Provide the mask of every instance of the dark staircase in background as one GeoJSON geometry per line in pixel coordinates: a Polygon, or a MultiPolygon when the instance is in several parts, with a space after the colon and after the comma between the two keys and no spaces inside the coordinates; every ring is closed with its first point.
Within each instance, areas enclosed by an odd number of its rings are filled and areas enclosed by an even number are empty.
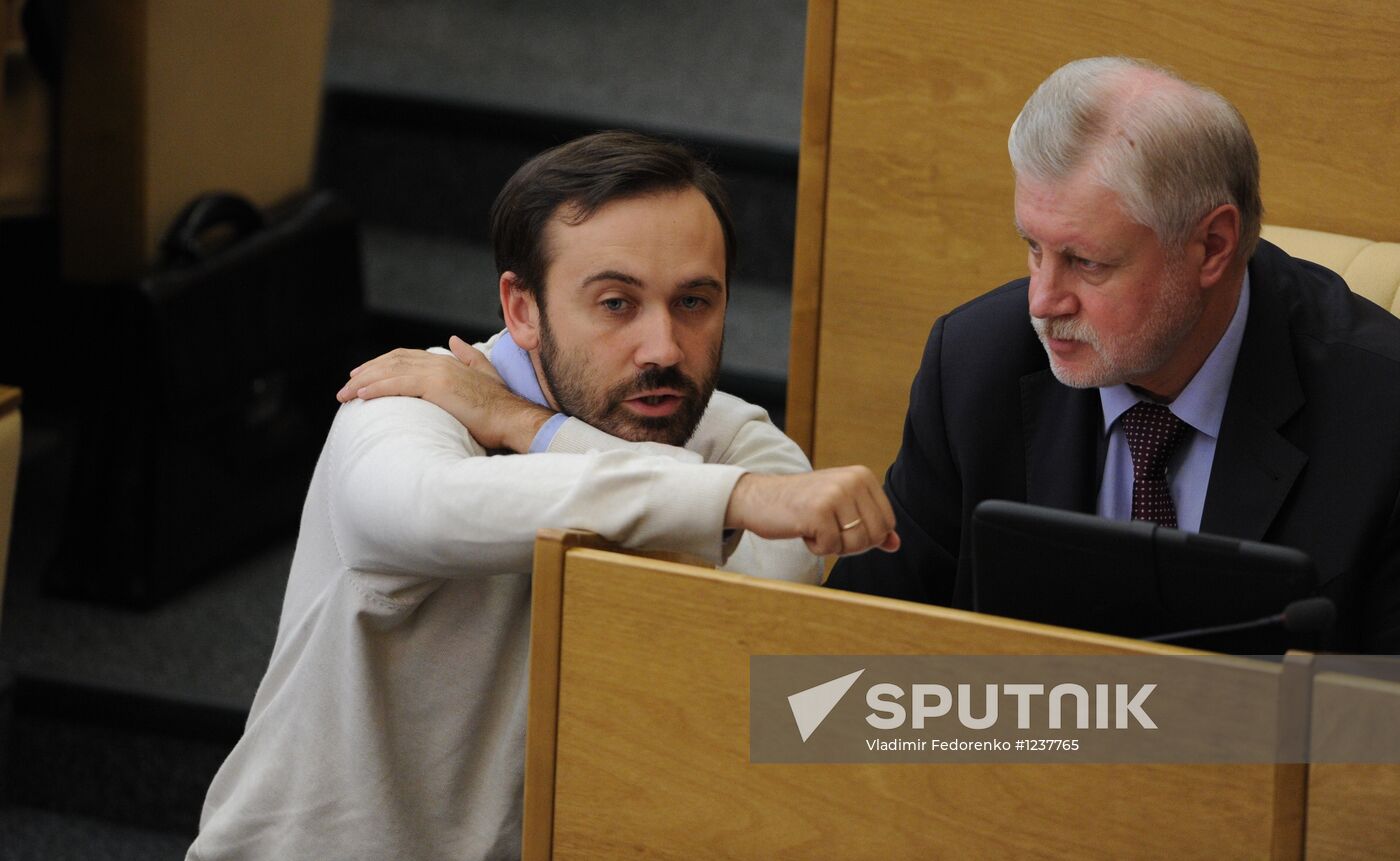
{"type": "MultiPolygon", "coordinates": [[[[673,0],[500,2],[336,0],[315,184],[340,191],[361,212],[367,301],[374,320],[364,351],[443,344],[450,333],[477,340],[497,331],[495,273],[486,233],[486,211],[503,182],[523,160],[545,148],[600,128],[627,127],[678,138],[706,156],[727,180],[739,235],[739,266],[733,275],[721,388],[764,406],[780,424],[785,389],[804,9],[802,0],[720,0],[697,5],[673,0]]],[[[139,611],[54,599],[41,590],[42,574],[59,539],[71,453],[64,411],[49,409],[67,393],[29,392],[25,403],[25,445],[0,636],[0,859],[180,859],[193,836],[208,781],[238,737],[272,646],[294,536],[251,554],[155,609],[139,611]]],[[[42,224],[38,243],[10,234],[0,245],[43,250],[42,224]]]]}

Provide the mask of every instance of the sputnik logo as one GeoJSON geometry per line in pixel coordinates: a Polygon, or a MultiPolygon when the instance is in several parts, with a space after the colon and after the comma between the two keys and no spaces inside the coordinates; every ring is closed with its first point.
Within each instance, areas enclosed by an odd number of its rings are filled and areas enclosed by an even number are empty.
{"type": "Polygon", "coordinates": [[[857,671],[788,696],[788,701],[804,744],[831,712],[865,670],[861,669],[857,671]]]}

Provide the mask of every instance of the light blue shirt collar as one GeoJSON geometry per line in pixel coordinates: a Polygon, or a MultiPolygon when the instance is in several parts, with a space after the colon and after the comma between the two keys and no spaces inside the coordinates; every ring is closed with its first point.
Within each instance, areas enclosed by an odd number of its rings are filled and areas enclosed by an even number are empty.
{"type": "MultiPolygon", "coordinates": [[[[503,331],[492,347],[490,360],[509,389],[515,394],[541,406],[549,407],[540,385],[528,352],[516,344],[508,331],[503,331]]],[[[543,424],[533,439],[528,453],[540,453],[548,451],[553,439],[568,418],[563,413],[558,412],[543,424]]]]}
{"type": "Polygon", "coordinates": [[[490,360],[509,389],[518,396],[542,406],[548,406],[528,353],[514,342],[508,330],[498,338],[492,349],[490,360]]]}
{"type": "MultiPolygon", "coordinates": [[[[1250,296],[1250,278],[1246,270],[1236,310],[1225,332],[1196,374],[1179,395],[1169,406],[1171,412],[1195,430],[1212,438],[1217,438],[1245,328],[1250,296]]],[[[1137,402],[1145,399],[1125,384],[1099,388],[1104,421],[1104,433],[1108,433],[1118,418],[1137,402]]]]}

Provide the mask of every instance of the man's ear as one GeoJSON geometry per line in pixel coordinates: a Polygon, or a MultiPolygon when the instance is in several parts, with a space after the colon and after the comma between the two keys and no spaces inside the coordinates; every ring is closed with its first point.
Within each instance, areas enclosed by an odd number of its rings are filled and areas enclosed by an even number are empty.
{"type": "Polygon", "coordinates": [[[518,346],[527,351],[537,349],[539,342],[539,306],[534,292],[524,289],[518,276],[510,270],[501,274],[498,287],[501,305],[506,325],[513,339],[518,346]]]}
{"type": "Polygon", "coordinates": [[[1199,223],[1194,237],[1203,247],[1200,275],[1200,286],[1208,289],[1219,282],[1230,272],[1240,241],[1241,222],[1239,208],[1232,204],[1222,204],[1206,215],[1199,223]]]}

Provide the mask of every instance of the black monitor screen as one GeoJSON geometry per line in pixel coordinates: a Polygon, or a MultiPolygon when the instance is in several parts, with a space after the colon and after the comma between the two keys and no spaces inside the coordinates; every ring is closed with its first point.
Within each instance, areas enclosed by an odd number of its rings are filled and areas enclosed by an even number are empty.
{"type": "MultiPolygon", "coordinates": [[[[1131,637],[1140,637],[1250,621],[1282,612],[1289,603],[1316,593],[1316,570],[1307,555],[1295,549],[1162,527],[1141,521],[1126,522],[1007,501],[990,500],[977,505],[972,520],[974,610],[985,613],[1131,637]]],[[[1289,638],[1280,625],[1239,634],[1188,641],[1189,646],[1241,653],[1278,653],[1290,647],[1315,647],[1315,642],[1289,638]]]]}

